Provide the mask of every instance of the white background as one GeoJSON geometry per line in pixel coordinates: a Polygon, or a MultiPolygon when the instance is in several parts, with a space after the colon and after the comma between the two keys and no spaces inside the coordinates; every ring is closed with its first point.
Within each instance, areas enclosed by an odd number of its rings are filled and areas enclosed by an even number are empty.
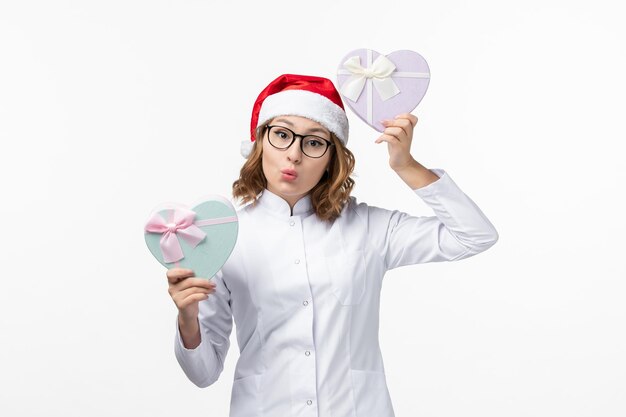
{"type": "MultiPolygon", "coordinates": [[[[353,49],[370,48],[384,54],[410,48],[425,57],[433,74],[427,94],[414,112],[419,118],[412,148],[413,157],[429,168],[443,168],[495,224],[501,240],[487,252],[462,261],[409,266],[387,273],[382,297],[380,337],[390,393],[397,417],[482,416],[626,416],[626,299],[624,164],[626,73],[626,31],[617,1],[387,1],[369,5],[361,1],[122,1],[1,1],[0,6],[0,144],[2,286],[0,292],[0,416],[227,416],[237,348],[234,329],[226,365],[218,382],[201,390],[185,378],[173,354],[175,306],[168,294],[164,268],[148,253],[142,229],[153,207],[165,200],[191,204],[204,194],[228,194],[244,160],[239,153],[240,141],[248,139],[251,104],[264,86],[281,73],[301,73],[334,78],[340,59],[353,49]]],[[[350,112],[351,134],[349,145],[357,157],[355,197],[362,202],[419,215],[434,214],[389,168],[386,144],[373,144],[378,134],[350,112]]]]}

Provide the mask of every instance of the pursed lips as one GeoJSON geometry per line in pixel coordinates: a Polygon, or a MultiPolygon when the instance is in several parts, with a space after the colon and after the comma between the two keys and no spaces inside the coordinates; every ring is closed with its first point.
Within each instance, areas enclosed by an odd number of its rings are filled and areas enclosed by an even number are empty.
{"type": "Polygon", "coordinates": [[[289,169],[283,169],[282,168],[281,173],[291,176],[293,176],[295,179],[298,175],[297,172],[295,170],[289,169]]]}

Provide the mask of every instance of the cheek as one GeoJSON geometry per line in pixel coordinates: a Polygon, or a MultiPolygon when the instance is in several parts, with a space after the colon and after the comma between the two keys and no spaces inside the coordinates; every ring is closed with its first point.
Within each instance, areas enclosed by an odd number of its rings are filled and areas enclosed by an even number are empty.
{"type": "Polygon", "coordinates": [[[263,142],[262,147],[262,151],[261,160],[263,167],[270,163],[270,155],[266,146],[265,142],[263,142]]]}
{"type": "Polygon", "coordinates": [[[267,179],[278,165],[276,156],[272,149],[268,149],[264,143],[263,152],[261,156],[261,160],[262,170],[267,179]]]}
{"type": "Polygon", "coordinates": [[[316,183],[321,179],[324,174],[326,168],[326,164],[325,163],[318,166],[316,166],[312,171],[314,174],[311,180],[316,183]]]}
{"type": "Polygon", "coordinates": [[[262,170],[265,176],[267,177],[268,173],[268,168],[271,164],[271,163],[268,159],[268,158],[264,153],[261,158],[261,162],[262,170]]]}

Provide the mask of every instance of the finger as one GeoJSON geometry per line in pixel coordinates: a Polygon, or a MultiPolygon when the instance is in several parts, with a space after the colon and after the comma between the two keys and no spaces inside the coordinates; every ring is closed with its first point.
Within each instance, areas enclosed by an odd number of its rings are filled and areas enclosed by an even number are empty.
{"type": "Polygon", "coordinates": [[[406,135],[408,137],[412,135],[412,126],[411,122],[407,119],[400,118],[398,119],[381,121],[381,125],[382,124],[387,128],[398,128],[402,130],[397,135],[395,131],[391,131],[387,132],[385,129],[384,133],[388,133],[399,137],[400,134],[406,135]]]}
{"type": "Polygon", "coordinates": [[[411,120],[407,117],[404,117],[398,116],[387,126],[392,126],[401,127],[403,130],[407,138],[411,138],[413,134],[413,125],[411,120]]]}
{"type": "Polygon", "coordinates": [[[411,120],[407,118],[396,118],[394,121],[394,126],[398,126],[400,127],[409,135],[411,134],[413,129],[413,125],[411,120]]]}
{"type": "Polygon", "coordinates": [[[407,138],[406,133],[402,127],[388,127],[382,132],[385,134],[396,137],[399,141],[402,141],[407,138]]]}
{"type": "Polygon", "coordinates": [[[400,142],[397,137],[390,135],[384,134],[380,136],[375,142],[376,143],[386,142],[393,145],[400,143],[400,142]]]}
{"type": "Polygon", "coordinates": [[[396,116],[396,119],[400,118],[403,119],[408,119],[411,123],[413,127],[417,124],[418,119],[417,116],[414,115],[410,113],[403,113],[396,116]]]}
{"type": "Polygon", "coordinates": [[[178,308],[180,309],[188,307],[189,305],[193,303],[201,300],[208,299],[209,296],[215,292],[213,291],[192,291],[190,292],[180,292],[173,295],[172,296],[173,301],[178,308]]]}
{"type": "Polygon", "coordinates": [[[184,309],[195,303],[208,299],[209,295],[210,294],[196,293],[198,294],[193,294],[181,300],[177,303],[176,304],[179,309],[184,309]]]}
{"type": "Polygon", "coordinates": [[[177,303],[194,294],[211,294],[216,291],[213,289],[209,289],[197,287],[192,287],[179,291],[174,291],[171,295],[175,302],[177,303]]]}
{"type": "Polygon", "coordinates": [[[176,283],[186,278],[194,276],[193,270],[186,268],[172,268],[167,271],[166,275],[169,283],[176,283]]]}
{"type": "Polygon", "coordinates": [[[179,282],[174,284],[170,284],[170,287],[173,287],[174,290],[179,291],[189,288],[195,287],[206,288],[206,289],[215,288],[216,284],[213,280],[207,280],[203,278],[191,277],[183,280],[179,282]]]}
{"type": "Polygon", "coordinates": [[[196,280],[196,278],[189,278],[177,284],[170,284],[168,289],[168,293],[173,297],[180,293],[184,291],[213,291],[217,288],[214,282],[209,283],[201,279],[195,282],[191,280],[196,280]],[[198,285],[192,285],[196,283],[198,285]]]}

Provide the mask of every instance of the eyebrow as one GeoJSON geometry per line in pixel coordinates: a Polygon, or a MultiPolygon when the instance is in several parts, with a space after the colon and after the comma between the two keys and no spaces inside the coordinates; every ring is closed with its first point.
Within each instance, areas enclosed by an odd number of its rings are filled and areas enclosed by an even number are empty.
{"type": "MultiPolygon", "coordinates": [[[[308,130],[306,134],[317,133],[323,133],[327,135],[328,131],[322,128],[315,127],[313,128],[308,130]]],[[[290,127],[294,127],[294,124],[288,120],[279,117],[274,120],[274,122],[280,122],[288,124],[290,127]]]]}

